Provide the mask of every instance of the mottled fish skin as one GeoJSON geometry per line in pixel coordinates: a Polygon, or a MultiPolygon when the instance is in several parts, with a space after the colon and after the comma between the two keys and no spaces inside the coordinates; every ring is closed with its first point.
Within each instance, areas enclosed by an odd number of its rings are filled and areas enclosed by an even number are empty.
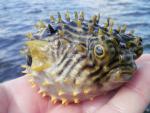
{"type": "Polygon", "coordinates": [[[26,43],[27,65],[22,67],[26,68],[24,72],[28,75],[33,86],[38,86],[40,90],[38,91],[44,96],[50,96],[52,103],[56,103],[56,102],[61,100],[62,104],[67,104],[72,102],[77,103],[84,100],[92,99],[96,96],[101,95],[107,92],[119,87],[131,79],[136,68],[135,60],[140,57],[143,52],[142,41],[140,37],[134,35],[133,32],[126,33],[126,25],[117,28],[113,28],[114,23],[112,19],[108,18],[103,26],[99,24],[100,14],[94,16],[89,20],[85,20],[84,13],[81,11],[79,15],[76,11],[74,14],[76,18],[72,19],[70,17],[69,10],[65,15],[66,19],[62,19],[60,12],[57,19],[50,15],[50,23],[46,25],[44,22],[40,21],[34,26],[38,29],[37,33],[27,33],[28,40],[26,43]]]}

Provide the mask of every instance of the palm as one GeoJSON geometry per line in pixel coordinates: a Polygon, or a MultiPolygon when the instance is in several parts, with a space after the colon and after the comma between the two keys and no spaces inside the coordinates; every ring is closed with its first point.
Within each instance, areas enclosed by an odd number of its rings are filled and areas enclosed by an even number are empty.
{"type": "Polygon", "coordinates": [[[146,55],[137,61],[137,63],[142,66],[141,67],[136,74],[133,80],[131,81],[119,90],[118,91],[114,91],[106,95],[102,96],[100,96],[91,101],[86,101],[79,104],[70,104],[66,106],[59,104],[61,103],[54,104],[56,105],[52,104],[51,103],[48,97],[43,98],[37,93],[37,89],[35,88],[31,88],[31,85],[27,82],[26,77],[22,77],[13,81],[4,83],[4,86],[8,95],[9,105],[9,113],[108,113],[106,112],[113,113],[131,113],[129,112],[136,113],[141,113],[145,109],[144,108],[148,103],[150,99],[149,94],[150,96],[150,88],[148,88],[146,83],[150,82],[150,77],[147,73],[148,73],[150,64],[146,63],[149,60],[150,62],[150,55],[146,55]],[[142,65],[145,65],[144,70],[142,65]]]}
{"type": "Polygon", "coordinates": [[[99,97],[98,97],[91,101],[86,101],[79,104],[70,104],[66,106],[63,105],[59,103],[56,103],[55,105],[51,103],[48,97],[42,97],[37,93],[37,89],[35,88],[31,88],[31,85],[27,82],[26,77],[22,77],[18,79],[7,83],[7,87],[9,87],[9,95],[11,95],[11,101],[12,101],[10,110],[11,112],[12,113],[49,113],[91,113],[97,109],[98,109],[104,105],[109,99],[112,95],[112,92],[111,94],[99,97]]]}

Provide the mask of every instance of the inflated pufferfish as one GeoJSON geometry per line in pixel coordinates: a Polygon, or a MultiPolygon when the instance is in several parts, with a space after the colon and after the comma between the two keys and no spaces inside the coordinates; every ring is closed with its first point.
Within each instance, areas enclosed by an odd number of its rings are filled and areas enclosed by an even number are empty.
{"type": "Polygon", "coordinates": [[[79,15],[75,11],[75,18],[71,20],[69,13],[68,11],[65,15],[65,19],[63,20],[59,12],[57,21],[52,15],[50,18],[50,24],[46,25],[41,21],[40,21],[34,26],[38,29],[37,33],[28,33],[27,36],[29,40],[26,43],[27,66],[22,66],[27,69],[23,72],[30,77],[30,81],[34,87],[36,84],[39,88],[39,92],[44,96],[50,96],[52,102],[55,103],[60,100],[64,104],[73,103],[71,102],[78,103],[84,100],[92,99],[97,96],[119,87],[131,79],[136,69],[135,59],[136,59],[143,53],[142,41],[140,37],[134,36],[132,32],[128,33],[125,33],[126,29],[126,25],[117,28],[113,28],[113,21],[109,17],[104,25],[99,25],[100,15],[95,15],[88,21],[84,19],[84,14],[82,11],[79,15]]]}

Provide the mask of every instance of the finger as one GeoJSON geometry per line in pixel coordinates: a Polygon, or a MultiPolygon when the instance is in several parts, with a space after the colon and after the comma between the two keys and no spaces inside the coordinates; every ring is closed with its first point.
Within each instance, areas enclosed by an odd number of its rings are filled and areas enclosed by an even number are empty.
{"type": "Polygon", "coordinates": [[[110,92],[109,94],[101,96],[94,98],[94,100],[90,101],[86,101],[82,103],[82,107],[83,113],[95,113],[96,110],[104,106],[115,93],[117,91],[112,91],[114,92],[110,92]]]}
{"type": "Polygon", "coordinates": [[[6,90],[3,88],[1,84],[0,85],[0,113],[6,113],[8,110],[7,111],[9,104],[8,96],[6,90]]]}
{"type": "Polygon", "coordinates": [[[81,104],[71,104],[64,106],[66,105],[59,104],[55,106],[56,107],[51,110],[50,109],[48,113],[82,113],[81,104]]]}
{"type": "Polygon", "coordinates": [[[37,88],[31,88],[31,84],[28,82],[26,77],[24,76],[25,77],[21,77],[17,79],[9,81],[4,83],[3,85],[8,94],[9,100],[11,104],[10,103],[9,109],[11,112],[12,113],[21,113],[22,111],[27,113],[31,112],[29,113],[36,113],[40,111],[43,112],[46,110],[47,104],[47,99],[40,97],[42,96],[37,93],[37,88]]]}
{"type": "MultiPolygon", "coordinates": [[[[148,61],[141,63],[142,60],[137,61],[142,64],[138,64],[139,66],[139,68],[135,75],[135,77],[129,83],[119,90],[115,96],[101,109],[100,109],[95,113],[142,113],[148,104],[150,100],[150,86],[149,88],[150,81],[150,77],[149,75],[150,71],[149,66],[150,68],[150,63],[148,61]]],[[[145,59],[149,59],[148,57],[145,59]]],[[[143,57],[142,59],[144,59],[143,57]]]]}
{"type": "Polygon", "coordinates": [[[58,103],[59,104],[54,104],[56,105],[55,108],[51,109],[50,108],[48,113],[60,113],[58,112],[65,113],[91,113],[96,112],[94,111],[98,109],[96,108],[102,107],[112,96],[115,92],[112,92],[104,96],[100,96],[95,98],[94,100],[82,102],[78,104],[71,104],[64,106],[66,105],[62,105],[58,103]]]}
{"type": "Polygon", "coordinates": [[[143,54],[140,58],[136,60],[136,63],[142,63],[144,61],[150,61],[150,54],[143,54]]]}

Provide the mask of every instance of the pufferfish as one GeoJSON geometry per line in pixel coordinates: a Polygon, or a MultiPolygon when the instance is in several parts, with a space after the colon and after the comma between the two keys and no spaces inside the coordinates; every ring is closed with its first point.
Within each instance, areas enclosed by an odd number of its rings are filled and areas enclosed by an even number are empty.
{"type": "Polygon", "coordinates": [[[84,16],[84,12],[80,12],[79,15],[76,11],[74,14],[75,17],[72,20],[68,11],[65,15],[63,20],[59,11],[57,19],[50,15],[50,23],[46,24],[42,21],[40,21],[34,26],[38,29],[36,33],[28,33],[27,35],[28,39],[25,44],[25,53],[27,57],[27,64],[22,66],[26,69],[23,71],[30,78],[29,80],[34,88],[35,85],[39,88],[39,92],[43,97],[46,96],[50,97],[52,103],[60,102],[65,105],[69,103],[78,103],[85,100],[91,100],[95,97],[104,94],[121,86],[132,78],[136,68],[135,60],[140,57],[143,51],[142,42],[141,37],[135,36],[133,32],[126,33],[126,24],[115,28],[113,20],[109,17],[103,25],[99,25],[100,18],[100,14],[92,16],[92,19],[86,20],[84,16]]]}

